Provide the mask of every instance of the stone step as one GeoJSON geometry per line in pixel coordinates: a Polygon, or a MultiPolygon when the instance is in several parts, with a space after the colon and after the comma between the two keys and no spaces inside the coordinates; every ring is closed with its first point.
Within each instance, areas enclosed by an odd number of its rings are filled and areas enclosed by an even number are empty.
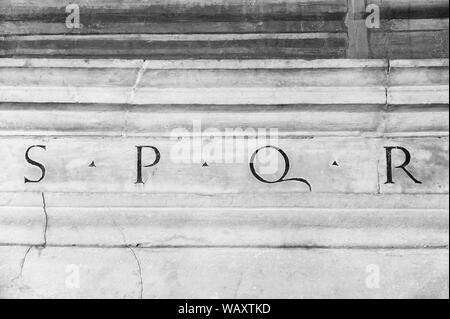
{"type": "Polygon", "coordinates": [[[283,249],[257,248],[193,248],[153,249],[61,247],[33,248],[13,246],[0,248],[0,297],[5,298],[184,298],[222,298],[226,299],[241,298],[351,298],[448,298],[448,276],[449,258],[448,249],[381,249],[283,249]]]}
{"type": "Polygon", "coordinates": [[[35,103],[83,103],[149,105],[173,104],[184,105],[247,105],[349,104],[412,105],[448,104],[448,59],[426,60],[394,60],[389,63],[384,60],[283,60],[219,61],[215,60],[179,61],[147,61],[68,60],[33,60],[0,59],[0,102],[35,103]]]}

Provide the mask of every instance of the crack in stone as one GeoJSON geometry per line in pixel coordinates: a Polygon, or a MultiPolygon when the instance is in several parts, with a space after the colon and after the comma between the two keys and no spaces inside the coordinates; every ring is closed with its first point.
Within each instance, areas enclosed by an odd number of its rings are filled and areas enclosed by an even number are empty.
{"type": "Polygon", "coordinates": [[[385,136],[386,132],[386,126],[388,113],[390,112],[389,100],[390,82],[391,64],[391,60],[387,58],[386,63],[387,61],[387,66],[385,74],[385,78],[383,82],[385,94],[385,100],[383,105],[382,108],[379,113],[379,117],[377,120],[376,133],[375,137],[381,137],[385,136]]]}
{"type": "Polygon", "coordinates": [[[389,59],[387,59],[387,70],[386,74],[385,93],[385,111],[389,111],[390,110],[389,101],[389,92],[391,76],[391,60],[389,59]]]}
{"type": "Polygon", "coordinates": [[[150,61],[144,59],[141,67],[138,72],[134,86],[132,87],[128,101],[128,104],[133,104],[133,103],[137,89],[140,83],[147,68],[150,61]]]}
{"type": "Polygon", "coordinates": [[[135,82],[129,94],[129,96],[127,102],[126,110],[125,112],[123,126],[121,134],[122,137],[127,137],[127,131],[129,119],[129,115],[131,111],[129,105],[132,105],[136,94],[136,92],[141,81],[150,61],[144,60],[143,60],[140,68],[137,74],[135,82]]]}
{"type": "MultiPolygon", "coordinates": [[[[137,264],[139,277],[140,292],[139,297],[140,295],[140,299],[143,299],[144,287],[142,276],[142,270],[140,262],[133,248],[129,245],[127,240],[125,234],[122,229],[117,223],[114,217],[115,216],[110,215],[111,219],[112,222],[116,229],[118,229],[122,237],[123,243],[124,243],[124,247],[129,249],[132,253],[137,264]]],[[[140,244],[137,244],[136,247],[139,247],[140,244]]]]}
{"type": "MultiPolygon", "coordinates": [[[[387,64],[385,84],[385,104],[383,109],[381,112],[381,119],[377,127],[377,133],[381,136],[385,136],[386,132],[387,115],[391,111],[389,103],[389,94],[390,86],[391,70],[392,66],[391,63],[391,59],[387,58],[387,64]]],[[[381,194],[380,168],[380,161],[378,158],[377,163],[377,194],[381,194]]]]}
{"type": "Polygon", "coordinates": [[[140,281],[140,299],[143,299],[144,289],[144,285],[142,275],[142,271],[141,264],[133,248],[129,247],[129,248],[133,255],[135,259],[137,264],[139,277],[140,281]]]}
{"type": "Polygon", "coordinates": [[[123,244],[124,247],[129,248],[130,244],[129,246],[128,241],[122,228],[117,224],[116,220],[112,214],[109,214],[109,215],[114,226],[120,233],[122,238],[123,244]]]}
{"type": "Polygon", "coordinates": [[[47,239],[48,221],[48,217],[46,201],[44,192],[42,192],[42,193],[43,211],[45,215],[44,236],[43,234],[44,240],[43,245],[44,249],[47,245],[47,239]]]}
{"type": "Polygon", "coordinates": [[[31,250],[32,250],[33,246],[29,246],[25,253],[25,254],[20,263],[20,269],[19,274],[10,281],[12,283],[18,280],[22,277],[23,273],[23,271],[27,257],[31,250]]]}

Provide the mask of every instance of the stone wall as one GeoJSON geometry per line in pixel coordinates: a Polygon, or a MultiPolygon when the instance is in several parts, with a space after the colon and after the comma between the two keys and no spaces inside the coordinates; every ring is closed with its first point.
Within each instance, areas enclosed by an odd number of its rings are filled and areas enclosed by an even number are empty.
{"type": "Polygon", "coordinates": [[[448,298],[449,234],[448,1],[264,0],[77,1],[78,7],[65,11],[69,1],[0,1],[0,298],[448,298]],[[269,165],[251,165],[261,149],[271,150],[269,165]],[[367,27],[367,20],[379,8],[379,27],[367,27]],[[80,27],[73,27],[77,19],[66,21],[77,9],[80,13],[80,27]]]}

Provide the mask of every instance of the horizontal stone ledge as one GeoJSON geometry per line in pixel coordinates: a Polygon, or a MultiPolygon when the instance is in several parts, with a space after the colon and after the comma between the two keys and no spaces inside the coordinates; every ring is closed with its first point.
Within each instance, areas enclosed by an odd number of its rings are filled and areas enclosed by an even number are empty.
{"type": "MultiPolygon", "coordinates": [[[[380,29],[369,29],[368,32],[371,33],[385,33],[395,37],[395,36],[399,36],[401,32],[409,31],[410,38],[412,38],[420,32],[424,32],[431,31],[436,33],[434,34],[439,34],[439,32],[443,32],[448,31],[449,27],[449,18],[448,17],[444,18],[427,19],[425,18],[413,19],[403,18],[390,20],[382,19],[380,25],[380,29]]],[[[438,45],[437,41],[435,44],[438,45]]]]}
{"type": "Polygon", "coordinates": [[[0,103],[0,136],[100,136],[171,137],[174,131],[183,129],[195,135],[194,128],[201,125],[201,131],[213,128],[219,130],[214,135],[229,136],[256,136],[258,129],[277,129],[278,138],[285,138],[297,136],[340,136],[344,137],[361,136],[369,137],[396,136],[448,136],[449,122],[447,115],[449,110],[448,105],[415,105],[390,107],[387,111],[385,105],[280,105],[274,106],[252,105],[167,105],[137,106],[110,104],[57,104],[19,103],[0,103]],[[242,128],[241,134],[236,128],[242,128]]]}
{"type": "Polygon", "coordinates": [[[85,138],[7,137],[0,140],[0,163],[4,170],[0,183],[0,190],[6,192],[12,191],[73,192],[190,193],[215,194],[249,192],[264,194],[275,192],[289,192],[296,194],[315,192],[319,193],[448,194],[448,138],[398,138],[392,139],[370,138],[302,138],[276,139],[266,132],[265,139],[245,139],[205,137],[196,139],[184,138],[163,139],[159,138],[85,138]],[[156,149],[142,148],[142,168],[137,170],[137,150],[138,145],[151,146],[156,149]],[[275,146],[283,152],[270,148],[263,158],[253,156],[257,150],[267,146],[275,146]],[[266,183],[260,181],[279,181],[287,164],[289,173],[278,183],[266,183]],[[391,165],[387,159],[387,147],[391,152],[391,165]],[[403,163],[410,175],[397,167],[403,163]],[[254,173],[250,165],[251,158],[254,158],[254,173]],[[30,160],[26,160],[27,149],[30,160]],[[31,182],[24,183],[24,178],[31,182]],[[43,177],[43,167],[46,171],[43,177]]]}
{"type": "Polygon", "coordinates": [[[423,250],[419,249],[402,250],[324,249],[135,249],[108,249],[68,247],[39,249],[34,248],[29,251],[27,247],[0,247],[0,268],[0,297],[5,298],[439,298],[448,298],[448,249],[423,250]]]}
{"type": "MultiPolygon", "coordinates": [[[[315,247],[447,247],[449,234],[448,210],[418,210],[314,209],[283,209],[279,208],[265,209],[215,209],[211,208],[199,209],[182,208],[178,209],[98,208],[47,208],[48,224],[46,237],[48,245],[113,246],[153,247],[168,246],[259,246],[285,247],[306,246],[315,247]]],[[[15,237],[8,239],[14,244],[15,237]]]]}
{"type": "Polygon", "coordinates": [[[335,61],[326,60],[309,62],[296,60],[251,61],[247,62],[227,61],[154,62],[146,61],[113,61],[111,67],[104,67],[105,61],[89,62],[76,60],[56,60],[54,66],[46,67],[53,60],[16,60],[7,59],[0,62],[0,102],[45,103],[98,103],[147,105],[172,104],[252,105],[313,104],[391,104],[395,105],[408,104],[448,104],[448,59],[417,62],[413,61],[394,62],[389,69],[386,61],[349,60],[335,61]]]}
{"type": "MultiPolygon", "coordinates": [[[[411,27],[407,30],[393,31],[367,31],[370,40],[365,51],[358,55],[349,52],[348,48],[353,41],[346,32],[274,33],[246,33],[210,34],[206,33],[181,35],[165,34],[148,35],[140,34],[127,34],[111,35],[103,34],[79,35],[73,34],[59,35],[14,35],[0,36],[3,46],[0,50],[0,57],[29,58],[91,58],[96,59],[113,58],[136,59],[153,59],[157,60],[174,59],[268,59],[278,58],[291,59],[299,58],[304,59],[330,58],[341,59],[359,57],[389,59],[409,59],[420,58],[424,59],[449,57],[448,35],[448,26],[437,30],[433,30],[433,24],[426,27],[418,27],[426,30],[416,30],[411,27]]],[[[340,28],[333,25],[329,28],[340,28]]],[[[405,25],[410,25],[409,19],[405,25]]],[[[435,27],[441,25],[434,23],[435,27]]]]}
{"type": "Polygon", "coordinates": [[[360,209],[256,208],[159,208],[107,207],[103,208],[56,207],[41,208],[0,207],[0,245],[25,245],[123,247],[218,247],[222,246],[237,247],[347,247],[398,248],[447,247],[449,234],[448,210],[418,209],[360,209]]]}
{"type": "Polygon", "coordinates": [[[248,192],[214,194],[206,193],[135,193],[81,192],[77,193],[65,192],[26,192],[0,192],[0,207],[21,207],[43,208],[43,201],[45,197],[46,207],[51,208],[117,208],[121,209],[130,208],[198,208],[202,209],[209,208],[237,208],[262,209],[275,207],[290,209],[294,208],[305,209],[334,209],[343,210],[347,209],[354,210],[362,209],[383,210],[449,210],[448,194],[355,194],[311,193],[300,196],[292,196],[292,193],[286,192],[282,193],[278,192],[263,194],[248,192]]]}
{"type": "MultiPolygon", "coordinates": [[[[195,59],[193,60],[137,60],[115,59],[82,59],[32,58],[25,59],[17,58],[0,58],[0,67],[23,68],[52,68],[87,69],[91,68],[108,69],[125,69],[166,70],[174,69],[179,70],[188,69],[197,70],[207,69],[219,70],[273,69],[317,69],[376,68],[388,68],[388,61],[380,59],[316,59],[312,60],[294,59],[264,59],[226,60],[195,59]]],[[[395,66],[404,67],[448,67],[448,60],[438,59],[430,60],[401,60],[391,61],[395,66]]]]}
{"type": "MultiPolygon", "coordinates": [[[[47,222],[44,207],[41,200],[41,207],[8,207],[0,206],[0,244],[9,244],[41,246],[45,244],[45,237],[47,222]]],[[[22,198],[26,200],[21,205],[25,206],[33,203],[28,201],[23,196],[22,198]]]]}
{"type": "Polygon", "coordinates": [[[0,49],[0,57],[25,57],[46,58],[50,57],[69,58],[113,58],[138,59],[193,59],[197,58],[212,59],[291,58],[313,59],[318,58],[345,58],[348,40],[346,33],[256,33],[237,34],[233,33],[225,34],[190,34],[182,35],[176,34],[154,35],[150,34],[98,35],[20,35],[0,36],[3,45],[0,49]]]}
{"type": "Polygon", "coordinates": [[[22,193],[0,193],[0,245],[62,246],[143,247],[205,246],[212,247],[227,246],[240,247],[244,246],[261,247],[384,247],[448,247],[448,195],[417,195],[313,194],[295,197],[290,194],[227,194],[215,195],[177,194],[154,194],[50,193],[22,193]]]}
{"type": "Polygon", "coordinates": [[[423,101],[427,104],[431,104],[448,103],[449,97],[449,85],[438,85],[440,86],[427,87],[421,86],[399,87],[391,88],[388,92],[388,104],[394,105],[401,104],[413,104],[419,101],[423,101]]]}
{"type": "MultiPolygon", "coordinates": [[[[1,86],[0,91],[0,102],[63,103],[99,103],[148,105],[153,104],[211,104],[215,105],[248,104],[274,105],[279,104],[297,104],[301,103],[310,104],[356,104],[360,103],[375,104],[385,104],[385,87],[306,87],[258,88],[138,88],[134,94],[131,87],[96,87],[52,86],[48,87],[40,86],[1,86]]],[[[429,88],[425,91],[423,100],[420,95],[407,100],[426,104],[437,103],[445,103],[444,95],[445,87],[429,88]],[[436,91],[439,95],[434,95],[436,91]]],[[[398,101],[393,99],[393,103],[398,101]]]]}
{"type": "Polygon", "coordinates": [[[403,31],[395,32],[373,32],[369,31],[371,41],[369,45],[371,58],[385,58],[398,59],[402,58],[409,59],[415,59],[419,58],[423,59],[436,58],[449,58],[449,47],[448,42],[449,32],[448,27],[442,30],[436,30],[414,31],[407,32],[403,31]]]}
{"type": "MultiPolygon", "coordinates": [[[[243,34],[235,33],[213,34],[206,33],[192,34],[112,34],[100,35],[96,34],[92,35],[34,35],[12,36],[2,36],[1,38],[6,41],[5,49],[7,47],[8,41],[21,40],[25,42],[49,41],[76,41],[81,44],[84,41],[96,41],[107,40],[120,42],[121,41],[141,41],[148,44],[153,42],[162,45],[166,42],[172,43],[181,42],[202,42],[225,41],[240,41],[263,40],[308,40],[331,39],[347,39],[345,33],[334,33],[314,32],[312,33],[269,33],[243,34]]],[[[310,49],[316,49],[318,48],[311,44],[310,49]]]]}
{"type": "Polygon", "coordinates": [[[379,6],[381,10],[381,16],[388,20],[399,19],[419,19],[442,18],[448,18],[448,9],[449,5],[448,1],[442,0],[408,0],[404,1],[392,0],[368,0],[366,4],[375,4],[379,6]]]}
{"type": "MultiPolygon", "coordinates": [[[[80,29],[72,29],[67,27],[65,23],[66,13],[61,20],[55,22],[39,20],[15,21],[0,21],[1,35],[6,36],[43,35],[49,34],[56,35],[68,35],[72,34],[83,35],[106,34],[224,34],[228,33],[234,34],[287,33],[310,33],[321,32],[326,33],[343,32],[346,30],[345,19],[342,15],[336,15],[330,19],[326,17],[307,17],[303,20],[295,20],[295,17],[287,15],[270,20],[262,18],[250,19],[243,17],[231,18],[226,21],[212,21],[215,19],[219,20],[223,17],[212,16],[209,20],[203,20],[198,17],[191,17],[185,20],[168,20],[139,22],[130,20],[126,21],[113,20],[98,24],[93,23],[89,25],[90,22],[84,19],[80,29]]],[[[96,20],[99,21],[98,16],[90,21],[96,20]]],[[[119,19],[116,15],[114,19],[119,19]]]]}
{"type": "Polygon", "coordinates": [[[393,59],[388,61],[384,59],[315,59],[311,60],[297,59],[250,59],[240,60],[230,59],[226,60],[208,59],[178,60],[138,60],[116,59],[69,59],[47,58],[0,58],[0,67],[7,68],[19,68],[21,67],[29,69],[37,68],[62,69],[61,71],[69,72],[64,69],[124,69],[165,70],[173,69],[178,70],[189,69],[193,70],[228,69],[232,70],[261,69],[353,69],[363,68],[365,69],[384,68],[388,72],[388,67],[401,69],[406,68],[449,68],[449,59],[393,59]]]}
{"type": "Polygon", "coordinates": [[[428,68],[449,68],[449,59],[396,59],[388,61],[384,59],[316,59],[312,60],[294,59],[264,59],[228,60],[210,60],[206,59],[198,60],[136,60],[114,59],[83,59],[31,58],[27,59],[13,58],[0,58],[0,67],[7,68],[47,68],[51,69],[55,68],[74,69],[124,69],[167,70],[173,69],[177,70],[190,69],[195,70],[200,69],[229,70],[264,69],[334,69],[377,68],[385,68],[388,72],[388,67],[401,69],[428,68]]]}

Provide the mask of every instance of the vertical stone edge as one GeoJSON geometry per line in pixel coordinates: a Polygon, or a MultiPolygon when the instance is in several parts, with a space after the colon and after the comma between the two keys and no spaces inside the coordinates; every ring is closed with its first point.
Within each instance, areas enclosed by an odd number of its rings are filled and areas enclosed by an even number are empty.
{"type": "Polygon", "coordinates": [[[368,33],[363,16],[365,12],[366,4],[366,0],[348,0],[348,5],[346,21],[348,35],[348,39],[347,58],[356,59],[366,59],[370,57],[369,50],[369,46],[368,33]]]}

